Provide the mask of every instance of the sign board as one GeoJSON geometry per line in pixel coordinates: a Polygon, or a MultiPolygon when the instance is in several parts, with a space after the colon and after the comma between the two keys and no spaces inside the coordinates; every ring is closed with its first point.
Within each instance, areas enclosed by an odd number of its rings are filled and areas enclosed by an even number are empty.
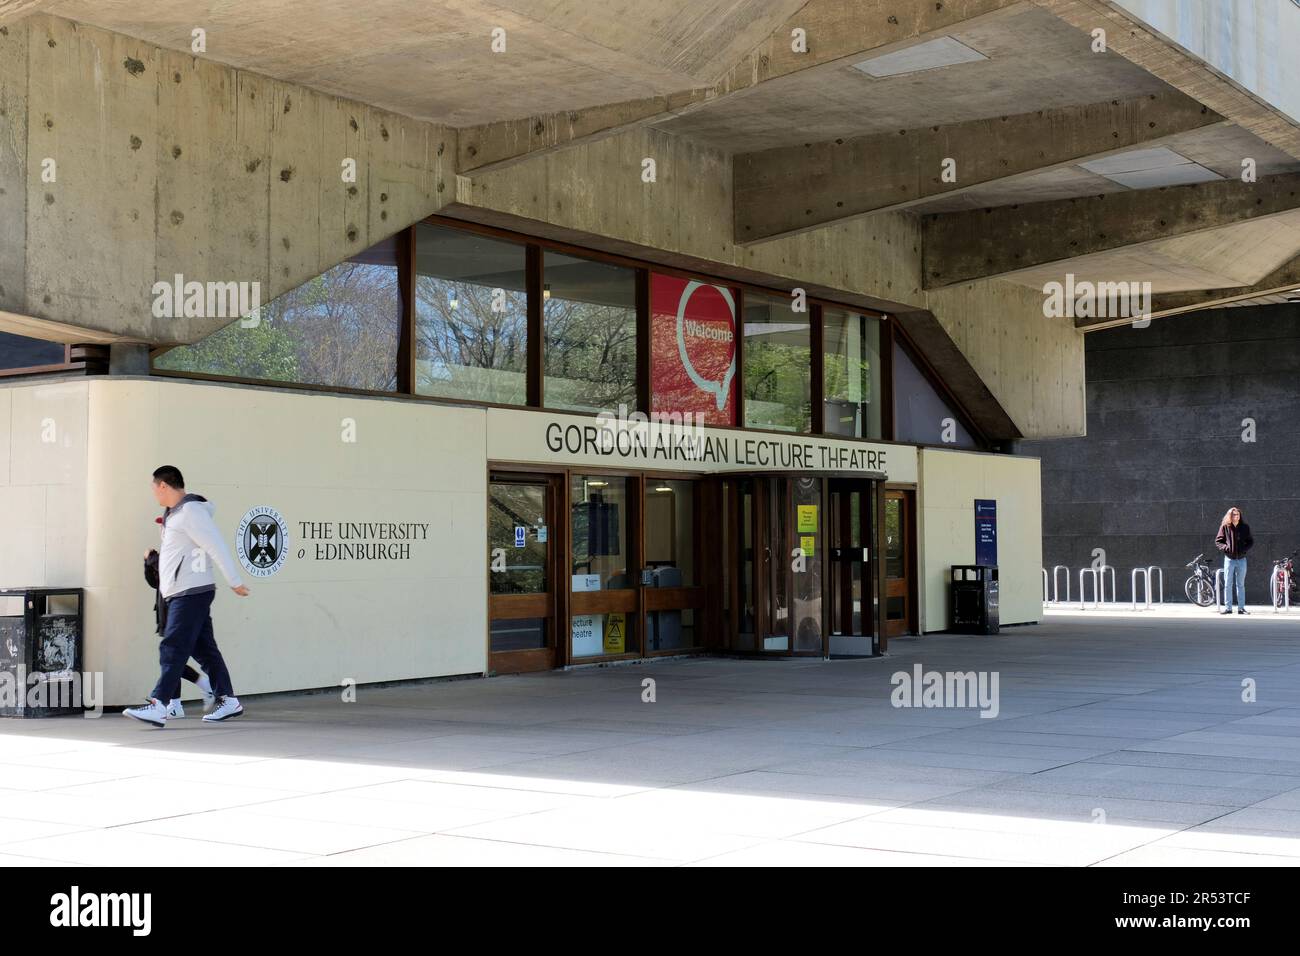
{"type": "Polygon", "coordinates": [[[699,415],[705,424],[735,425],[736,359],[736,307],[732,291],[728,288],[651,272],[650,280],[651,322],[651,374],[654,411],[699,415]]]}
{"type": "MultiPolygon", "coordinates": [[[[890,482],[915,483],[918,479],[918,449],[912,446],[807,435],[763,433],[681,424],[631,411],[624,419],[613,413],[584,418],[580,416],[496,407],[488,409],[487,442],[489,460],[504,462],[563,464],[573,467],[649,469],[699,474],[784,472],[839,473],[854,477],[865,472],[883,474],[890,482]]],[[[585,525],[574,530],[574,540],[579,541],[585,525]]],[[[574,509],[575,518],[586,514],[585,509],[574,509]]]]}
{"type": "Polygon", "coordinates": [[[525,526],[515,526],[514,531],[515,535],[514,542],[514,548],[521,549],[526,546],[526,532],[527,530],[525,526]]]}
{"type": "Polygon", "coordinates": [[[974,499],[975,538],[975,563],[979,565],[996,566],[998,562],[997,545],[997,501],[992,499],[974,499]]]}
{"type": "Polygon", "coordinates": [[[817,528],[818,514],[818,509],[816,505],[797,505],[798,525],[798,531],[801,533],[811,533],[816,532],[817,528]]]}
{"type": "Polygon", "coordinates": [[[625,653],[626,645],[626,615],[621,612],[612,612],[606,615],[607,621],[603,642],[604,654],[620,654],[625,653]]]}
{"type": "Polygon", "coordinates": [[[602,654],[605,614],[591,614],[589,615],[573,615],[571,619],[572,652],[574,657],[596,656],[602,654]]]}
{"type": "Polygon", "coordinates": [[[800,545],[805,557],[813,557],[815,552],[815,547],[816,535],[800,536],[800,545]]]}

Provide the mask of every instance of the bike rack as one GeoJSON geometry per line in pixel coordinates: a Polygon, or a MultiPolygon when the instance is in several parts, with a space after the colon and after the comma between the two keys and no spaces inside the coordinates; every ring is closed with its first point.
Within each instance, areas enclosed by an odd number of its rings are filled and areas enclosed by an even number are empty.
{"type": "Polygon", "coordinates": [[[1090,567],[1079,569],[1080,610],[1086,610],[1085,583],[1085,575],[1091,575],[1094,586],[1094,608],[1101,609],[1101,594],[1104,579],[1099,576],[1099,569],[1090,567]]]}
{"type": "Polygon", "coordinates": [[[1278,613],[1282,608],[1289,612],[1290,606],[1291,575],[1286,570],[1275,568],[1270,578],[1270,598],[1273,605],[1274,613],[1278,613]],[[1278,600],[1278,587],[1282,588],[1282,602],[1278,600]]]}
{"type": "Polygon", "coordinates": [[[1046,569],[1042,567],[1042,603],[1045,608],[1049,603],[1049,591],[1048,574],[1046,569]]]}
{"type": "Polygon", "coordinates": [[[1058,578],[1058,572],[1064,572],[1065,590],[1065,603],[1070,603],[1070,572],[1068,566],[1062,565],[1058,565],[1053,567],[1052,576],[1052,590],[1054,603],[1060,603],[1060,594],[1058,578]]]}
{"type": "Polygon", "coordinates": [[[1152,599],[1150,572],[1149,568],[1136,567],[1132,569],[1131,576],[1132,610],[1138,610],[1138,589],[1139,575],[1144,585],[1145,603],[1145,609],[1152,609],[1152,599]]]}
{"type": "Polygon", "coordinates": [[[1148,607],[1150,607],[1150,589],[1153,581],[1158,581],[1159,585],[1157,603],[1164,604],[1163,593],[1163,571],[1161,567],[1157,566],[1148,566],[1147,570],[1148,590],[1148,607]],[[1153,579],[1153,574],[1156,575],[1153,579]]]}
{"type": "Polygon", "coordinates": [[[1101,603],[1107,603],[1106,598],[1105,575],[1108,570],[1110,574],[1110,587],[1111,599],[1110,603],[1116,603],[1118,599],[1118,595],[1116,579],[1116,572],[1113,566],[1107,564],[1100,567],[1100,573],[1099,577],[1102,583],[1101,594],[1101,603]]]}

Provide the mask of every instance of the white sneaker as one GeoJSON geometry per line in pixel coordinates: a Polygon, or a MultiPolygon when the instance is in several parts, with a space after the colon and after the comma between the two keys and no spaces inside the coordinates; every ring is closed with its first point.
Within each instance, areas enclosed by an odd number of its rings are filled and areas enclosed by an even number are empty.
{"type": "Polygon", "coordinates": [[[168,713],[168,707],[158,700],[149,698],[146,704],[138,707],[124,709],[123,715],[152,725],[159,728],[165,727],[168,713]]]}
{"type": "Polygon", "coordinates": [[[202,695],[203,700],[202,709],[205,713],[212,709],[216,701],[216,696],[212,688],[211,682],[206,673],[199,671],[199,680],[195,683],[202,695]]]}
{"type": "Polygon", "coordinates": [[[239,716],[243,713],[243,709],[237,698],[233,696],[223,696],[217,698],[215,708],[201,719],[205,722],[221,722],[239,716]]]}
{"type": "Polygon", "coordinates": [[[168,704],[166,716],[168,720],[174,719],[185,718],[185,713],[181,699],[174,699],[168,704]]]}

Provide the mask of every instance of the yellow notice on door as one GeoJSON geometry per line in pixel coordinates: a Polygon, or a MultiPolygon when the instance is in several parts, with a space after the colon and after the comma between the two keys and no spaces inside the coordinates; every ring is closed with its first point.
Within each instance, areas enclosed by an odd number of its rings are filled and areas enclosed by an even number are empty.
{"type": "Polygon", "coordinates": [[[625,613],[611,612],[606,617],[606,627],[604,637],[604,653],[609,654],[620,654],[625,653],[626,635],[626,617],[625,613]]]}
{"type": "Polygon", "coordinates": [[[805,557],[810,557],[814,556],[816,535],[809,535],[807,536],[800,536],[800,546],[805,557]]]}
{"type": "Polygon", "coordinates": [[[817,532],[818,516],[818,507],[815,505],[797,505],[797,522],[798,532],[803,533],[817,532]]]}

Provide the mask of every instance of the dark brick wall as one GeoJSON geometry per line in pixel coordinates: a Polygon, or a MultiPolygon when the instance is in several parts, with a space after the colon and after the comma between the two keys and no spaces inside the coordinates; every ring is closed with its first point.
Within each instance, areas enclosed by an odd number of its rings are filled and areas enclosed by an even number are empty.
{"type": "Polygon", "coordinates": [[[1044,558],[1048,570],[1060,563],[1072,568],[1072,596],[1077,592],[1077,569],[1091,564],[1093,548],[1104,548],[1108,562],[1116,568],[1121,599],[1129,600],[1131,568],[1154,564],[1164,568],[1166,599],[1183,600],[1184,563],[1204,551],[1215,568],[1222,564],[1212,542],[1223,513],[1233,504],[1240,508],[1256,539],[1247,574],[1247,602],[1267,603],[1271,559],[1300,547],[1300,305],[1222,309],[1152,321],[1148,328],[1125,327],[1089,334],[1086,339],[1087,438],[1022,443],[1017,451],[1042,458],[1044,558]],[[1244,442],[1242,420],[1255,420],[1255,443],[1244,442]]]}

